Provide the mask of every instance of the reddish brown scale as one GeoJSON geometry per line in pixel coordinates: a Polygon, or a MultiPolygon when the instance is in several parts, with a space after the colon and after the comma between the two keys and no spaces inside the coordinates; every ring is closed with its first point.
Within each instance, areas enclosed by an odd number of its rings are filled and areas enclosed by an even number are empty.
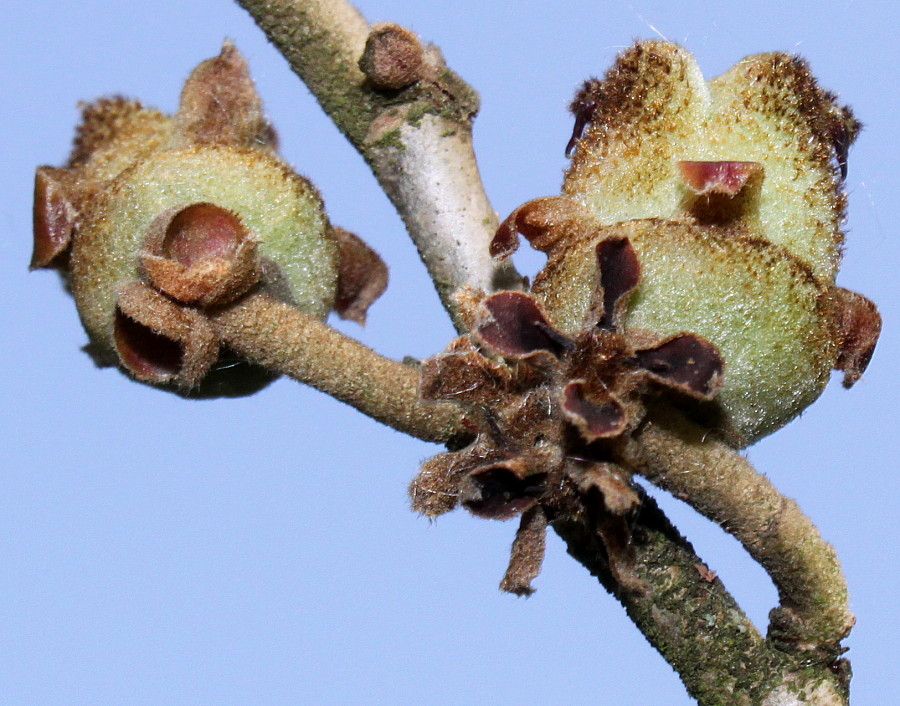
{"type": "Polygon", "coordinates": [[[378,254],[356,235],[342,228],[334,227],[331,232],[337,244],[339,253],[338,286],[335,309],[342,318],[365,324],[367,309],[386,289],[388,282],[388,269],[378,254]]]}
{"type": "Polygon", "coordinates": [[[597,326],[602,329],[612,330],[617,327],[622,310],[627,303],[627,295],[634,291],[640,281],[641,268],[636,253],[627,238],[622,237],[606,238],[598,243],[595,250],[598,262],[602,292],[603,310],[598,319],[597,326]]]}
{"type": "Polygon", "coordinates": [[[841,179],[845,180],[847,176],[849,150],[862,127],[862,123],[854,117],[852,111],[849,107],[844,106],[840,111],[840,116],[835,119],[831,126],[830,133],[835,152],[835,157],[840,171],[841,179]]]}
{"type": "Polygon", "coordinates": [[[571,381],[563,390],[561,407],[570,420],[578,429],[584,439],[589,442],[602,438],[609,438],[622,434],[627,424],[626,414],[621,404],[608,392],[601,390],[589,392],[585,381],[571,381]]]}
{"type": "Polygon", "coordinates": [[[570,104],[569,109],[575,118],[572,134],[565,148],[565,155],[569,156],[578,141],[582,136],[586,127],[590,123],[597,106],[597,102],[593,93],[600,82],[594,77],[585,81],[570,104]]]}
{"type": "Polygon", "coordinates": [[[633,357],[635,364],[646,371],[653,377],[691,395],[704,399],[712,399],[722,386],[724,363],[718,351],[714,345],[694,334],[684,333],[675,336],[649,349],[637,350],[633,357]]]}
{"type": "Polygon", "coordinates": [[[463,492],[462,505],[475,515],[488,519],[504,520],[518,515],[536,504],[538,498],[544,491],[545,473],[523,475],[514,463],[496,465],[474,471],[467,478],[472,487],[463,492]]]}
{"type": "Polygon", "coordinates": [[[185,266],[190,267],[206,259],[214,258],[231,259],[243,239],[247,236],[247,232],[236,215],[222,208],[210,203],[199,203],[187,207],[173,217],[167,229],[162,249],[165,256],[176,260],[185,266]]]}
{"type": "Polygon", "coordinates": [[[117,351],[123,365],[139,379],[162,380],[177,376],[183,367],[184,349],[180,343],[154,331],[124,314],[121,310],[117,309],[114,325],[114,339],[117,351]]]}
{"type": "Polygon", "coordinates": [[[846,289],[835,287],[833,292],[836,302],[838,324],[841,340],[840,354],[834,368],[844,372],[843,387],[848,388],[859,380],[869,363],[881,332],[882,322],[876,306],[869,300],[861,295],[846,289]]]}
{"type": "Polygon", "coordinates": [[[33,251],[30,267],[34,269],[49,266],[53,260],[69,246],[75,223],[76,212],[67,198],[61,185],[54,177],[53,172],[58,171],[47,167],[41,167],[36,171],[35,180],[33,210],[33,228],[34,238],[33,251]]]}
{"type": "Polygon", "coordinates": [[[525,357],[541,350],[559,354],[572,347],[573,342],[551,326],[533,298],[522,293],[514,292],[503,292],[485,299],[484,306],[491,316],[479,324],[476,330],[478,338],[496,352],[509,357],[525,357]]]}
{"type": "Polygon", "coordinates": [[[698,194],[717,193],[733,196],[739,193],[753,176],[761,172],[763,166],[756,162],[740,161],[679,161],[678,165],[683,178],[689,187],[698,194]]]}

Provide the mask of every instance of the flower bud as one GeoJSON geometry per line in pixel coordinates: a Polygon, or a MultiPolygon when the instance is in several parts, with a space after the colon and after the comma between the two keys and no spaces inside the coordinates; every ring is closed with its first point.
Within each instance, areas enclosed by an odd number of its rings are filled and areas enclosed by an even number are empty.
{"type": "Polygon", "coordinates": [[[835,104],[835,96],[819,88],[803,60],[778,53],[749,57],[707,84],[693,58],[683,48],[654,40],[626,49],[602,81],[588,81],[571,104],[577,123],[567,151],[575,150],[563,186],[565,197],[535,200],[517,210],[501,227],[492,245],[493,254],[506,257],[516,246],[516,231],[549,256],[532,288],[557,326],[571,336],[591,318],[591,295],[597,275],[595,245],[601,239],[629,239],[640,262],[641,281],[628,302],[622,327],[636,337],[646,330],[660,337],[688,331],[712,343],[724,358],[724,384],[714,402],[710,424],[736,446],[743,446],[785,424],[819,396],[834,367],[845,371],[845,384],[857,380],[872,353],[881,322],[872,303],[834,285],[843,237],[845,198],[842,188],[847,150],[860,126],[848,109],[835,104]]]}
{"type": "Polygon", "coordinates": [[[364,51],[359,63],[360,68],[376,88],[383,90],[401,90],[422,78],[422,68],[424,61],[424,49],[416,36],[407,29],[391,23],[382,23],[375,26],[367,39],[364,51]]]}
{"type": "MultiPolygon", "coordinates": [[[[333,307],[337,281],[336,248],[316,190],[274,158],[262,152],[220,145],[204,145],[183,149],[160,151],[129,168],[98,194],[81,218],[78,234],[73,243],[70,270],[72,291],[85,326],[95,343],[108,337],[115,310],[115,289],[118,283],[140,277],[141,253],[162,257],[168,234],[169,263],[195,270],[213,258],[214,251],[201,258],[202,251],[214,244],[195,239],[193,246],[183,237],[172,241],[172,220],[185,226],[188,219],[215,210],[233,215],[236,231],[233,256],[238,252],[238,241],[252,235],[257,242],[262,283],[282,298],[320,319],[333,307]]],[[[193,301],[212,300],[222,283],[213,283],[213,290],[188,296],[176,291],[166,293],[193,301]]],[[[144,263],[155,274],[154,259],[144,258],[144,263]]]]}
{"type": "Polygon", "coordinates": [[[386,285],[386,270],[377,255],[349,233],[336,237],[315,187],[292,170],[274,153],[274,134],[265,119],[244,58],[227,42],[218,56],[201,63],[186,81],[177,113],[173,117],[120,98],[102,99],[85,108],[70,161],[64,169],[38,168],[35,189],[35,243],[32,267],[58,266],[65,275],[91,342],[89,348],[99,363],[118,363],[139,380],[198,395],[250,392],[271,377],[255,375],[251,386],[240,380],[241,361],[216,362],[220,351],[203,309],[227,306],[256,287],[321,320],[333,309],[362,322],[367,307],[386,285]],[[216,379],[203,389],[207,373],[216,379]],[[226,368],[239,374],[217,375],[226,368]]]}

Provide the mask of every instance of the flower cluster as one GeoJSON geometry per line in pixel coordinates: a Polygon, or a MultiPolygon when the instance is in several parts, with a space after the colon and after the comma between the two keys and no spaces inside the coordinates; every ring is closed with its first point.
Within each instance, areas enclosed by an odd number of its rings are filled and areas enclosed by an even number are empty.
{"type": "MultiPolygon", "coordinates": [[[[554,489],[564,487],[601,491],[602,513],[622,517],[634,510],[638,496],[630,486],[628,474],[611,463],[610,444],[636,428],[645,416],[647,405],[660,398],[687,404],[709,401],[716,395],[723,378],[723,361],[714,345],[688,331],[661,338],[645,331],[622,332],[621,323],[628,299],[640,282],[640,263],[627,238],[612,237],[599,241],[594,249],[598,274],[588,321],[574,336],[555,328],[534,296],[519,292],[500,292],[470,303],[474,323],[470,335],[456,339],[446,351],[424,362],[420,388],[425,399],[457,402],[467,408],[475,439],[465,448],[437,455],[426,462],[411,487],[412,507],[432,518],[460,504],[477,516],[502,520],[525,512],[520,536],[532,536],[537,509],[552,507],[554,489]]],[[[530,591],[527,582],[507,587],[522,594],[530,591]]]]}

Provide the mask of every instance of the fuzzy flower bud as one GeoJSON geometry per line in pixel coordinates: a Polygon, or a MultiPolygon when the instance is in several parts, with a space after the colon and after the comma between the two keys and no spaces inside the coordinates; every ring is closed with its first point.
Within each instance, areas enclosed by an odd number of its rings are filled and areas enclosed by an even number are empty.
{"type": "Polygon", "coordinates": [[[736,446],[743,446],[785,424],[819,396],[833,368],[844,370],[847,387],[859,378],[870,357],[880,329],[880,318],[871,302],[833,284],[840,258],[845,201],[842,185],[848,149],[860,126],[848,108],[838,106],[834,95],[820,89],[804,61],[778,52],[748,57],[721,76],[707,83],[690,53],[670,43],[651,40],[625,50],[603,80],[588,80],[571,104],[577,123],[567,151],[574,153],[563,185],[564,197],[537,200],[518,209],[500,229],[491,249],[502,258],[516,248],[516,232],[525,235],[533,246],[548,253],[548,263],[535,279],[533,290],[563,332],[577,332],[588,318],[596,266],[593,248],[600,239],[622,236],[630,241],[642,266],[642,282],[630,298],[624,329],[670,335],[689,330],[716,345],[725,362],[724,383],[709,422],[736,446]]]}
{"type": "MultiPolygon", "coordinates": [[[[121,364],[135,379],[192,394],[231,394],[233,390],[216,382],[202,389],[208,372],[246,368],[231,360],[218,366],[219,349],[203,309],[225,307],[256,287],[321,320],[332,310],[361,321],[369,304],[385,288],[386,270],[376,255],[351,234],[336,237],[315,187],[291,170],[274,152],[274,134],[265,119],[244,58],[227,42],[218,56],[201,63],[186,81],[178,111],[171,117],[122,98],[102,99],[86,107],[69,163],[64,169],[38,168],[35,190],[35,243],[32,267],[59,267],[66,278],[91,342],[90,350],[100,364],[121,364]]],[[[254,389],[238,381],[241,393],[254,389]]]]}

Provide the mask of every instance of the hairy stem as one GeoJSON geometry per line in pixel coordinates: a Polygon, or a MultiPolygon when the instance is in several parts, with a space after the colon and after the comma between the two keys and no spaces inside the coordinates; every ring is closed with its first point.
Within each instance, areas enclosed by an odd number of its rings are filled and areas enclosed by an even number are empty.
{"type": "Polygon", "coordinates": [[[425,403],[420,400],[418,387],[419,373],[417,368],[386,358],[316,319],[263,293],[255,293],[211,315],[210,319],[221,340],[239,354],[268,368],[310,385],[352,406],[367,415],[402,432],[427,441],[444,442],[466,435],[461,425],[462,415],[456,405],[443,403],[425,403]]]}
{"type": "Polygon", "coordinates": [[[460,287],[470,285],[485,290],[521,287],[521,279],[509,265],[497,266],[489,255],[488,244],[499,223],[481,184],[471,140],[471,121],[478,107],[474,91],[445,67],[437,51],[427,51],[417,80],[404,90],[380,90],[372,84],[358,67],[371,28],[346,0],[237,0],[247,10],[318,99],[323,108],[368,162],[379,182],[404,221],[432,277],[442,301],[459,329],[463,328],[451,294],[460,287]]]}
{"type": "Polygon", "coordinates": [[[783,649],[797,650],[815,660],[828,661],[841,653],[840,642],[849,632],[855,620],[849,610],[846,584],[834,548],[822,539],[818,531],[793,500],[786,498],[738,452],[711,436],[707,431],[671,414],[664,417],[657,414],[623,450],[623,462],[655,484],[681,498],[735,536],[770,575],[779,593],[780,606],[770,613],[769,638],[783,649]]]}

